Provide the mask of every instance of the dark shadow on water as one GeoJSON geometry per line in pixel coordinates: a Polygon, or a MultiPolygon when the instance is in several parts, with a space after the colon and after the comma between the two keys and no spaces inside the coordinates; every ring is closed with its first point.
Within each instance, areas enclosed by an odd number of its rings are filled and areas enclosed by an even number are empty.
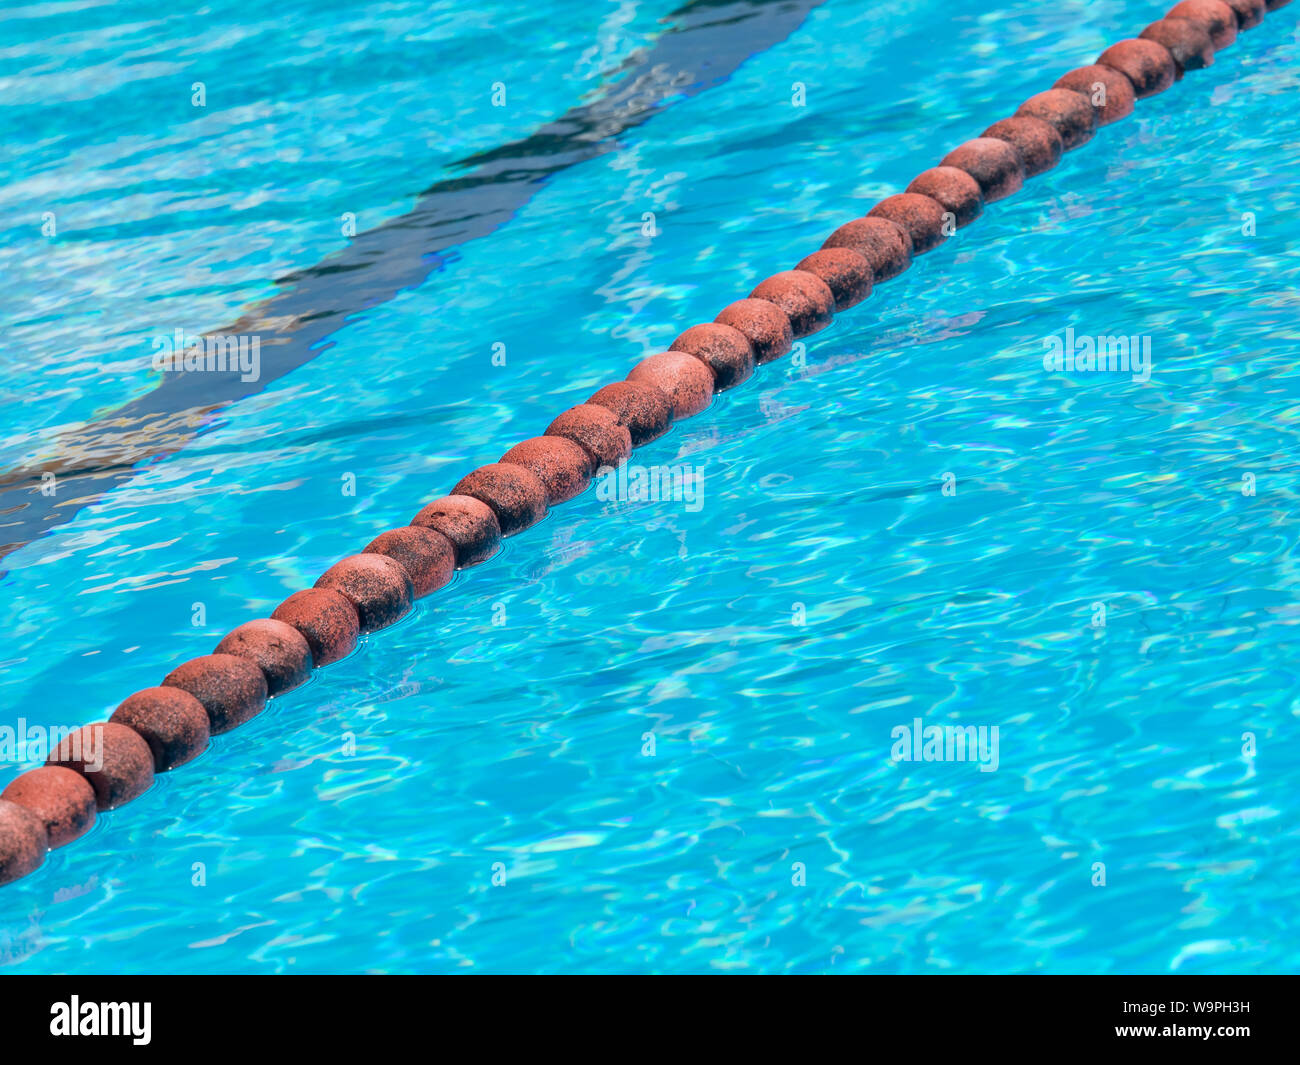
{"type": "Polygon", "coordinates": [[[631,56],[611,75],[615,80],[607,91],[522,139],[469,157],[452,165],[464,174],[443,180],[423,192],[410,211],[356,236],[349,245],[314,265],[276,280],[279,291],[210,336],[258,336],[261,347],[259,380],[242,381],[238,372],[165,372],[153,391],[57,439],[53,458],[0,474],[0,559],[59,525],[146,466],[179,450],[214,421],[219,411],[267,386],[332,347],[331,337],[357,315],[419,285],[450,262],[449,250],[487,236],[508,223],[550,178],[574,166],[618,149],[617,136],[642,124],[677,100],[693,97],[727,80],[745,60],[785,40],[822,0],[692,0],[664,18],[667,28],[652,46],[631,56]],[[42,475],[55,474],[55,494],[41,494],[42,475]]]}

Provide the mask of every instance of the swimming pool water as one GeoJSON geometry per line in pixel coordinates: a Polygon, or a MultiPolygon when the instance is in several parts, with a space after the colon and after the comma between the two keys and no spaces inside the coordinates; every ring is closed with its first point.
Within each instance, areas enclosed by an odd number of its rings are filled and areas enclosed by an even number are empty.
{"type": "MultiPolygon", "coordinates": [[[[187,972],[483,971],[1278,972],[1296,968],[1297,798],[1297,320],[1297,32],[1289,7],[1002,203],[786,358],[632,457],[635,464],[703,467],[702,505],[608,501],[589,490],[246,725],[0,894],[0,972],[187,972]],[[1043,340],[1065,332],[1151,337],[1152,379],[1044,373],[1043,340]],[[891,760],[891,730],[913,722],[999,727],[999,767],[891,760]]],[[[314,359],[218,414],[199,437],[6,559],[1,712],[37,725],[87,723],[273,605],[653,351],[816,248],[829,232],[1160,11],[1159,5],[1067,2],[867,4],[828,0],[722,83],[665,107],[604,154],[554,174],[497,232],[459,247],[421,286],[355,314],[314,359]]],[[[154,5],[66,3],[17,10],[0,23],[0,423],[0,462],[49,452],[53,434],[149,392],[152,337],[218,328],[273,291],[271,281],[340,249],[345,211],[365,230],[402,214],[459,159],[529,133],[614,82],[617,65],[653,42],[671,5],[276,4],[273,10],[222,1],[159,17],[154,5]]]]}

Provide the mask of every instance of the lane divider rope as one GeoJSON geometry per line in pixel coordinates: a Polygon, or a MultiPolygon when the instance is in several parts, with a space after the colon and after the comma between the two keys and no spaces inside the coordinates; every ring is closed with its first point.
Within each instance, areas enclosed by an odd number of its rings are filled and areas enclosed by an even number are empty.
{"type": "Polygon", "coordinates": [[[257,716],[269,700],[302,685],[312,671],[347,656],[364,634],[389,626],[409,612],[414,601],[448,584],[455,569],[479,565],[495,555],[502,538],[518,534],[541,520],[550,508],[580,495],[599,473],[627,462],[633,450],[661,437],[674,423],[705,411],[714,394],[740,385],[761,365],[789,353],[794,341],[828,327],[834,315],[867,299],[875,285],[891,279],[981,214],[985,205],[1008,196],[1092,138],[1096,128],[1132,114],[1136,101],[1167,90],[1188,71],[1211,65],[1215,54],[1290,0],[1182,0],[1138,35],[1105,49],[1094,64],[1072,70],[912,181],[904,192],[888,197],[840,228],[794,268],[765,279],[745,298],[726,306],[713,322],[691,326],[664,351],[641,360],[623,380],[609,384],[555,419],[541,436],[524,441],[459,481],[449,495],[428,504],[404,527],[391,529],[328,569],[311,588],[293,593],[267,617],[239,625],[211,653],[185,662],[166,675],[161,684],[132,694],[108,718],[72,733],[51,752],[46,765],[22,773],[0,793],[0,885],[26,876],[41,866],[49,849],[63,846],[89,831],[99,814],[133,801],[152,786],[155,776],[195,759],[218,736],[257,716]]]}

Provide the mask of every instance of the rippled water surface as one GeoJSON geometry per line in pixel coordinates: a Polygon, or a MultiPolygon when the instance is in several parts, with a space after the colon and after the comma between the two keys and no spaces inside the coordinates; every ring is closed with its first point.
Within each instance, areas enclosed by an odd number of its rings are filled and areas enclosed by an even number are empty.
{"type": "MultiPolygon", "coordinates": [[[[1300,46],[1294,4],[1001,204],[786,358],[635,455],[635,463],[703,467],[699,505],[603,500],[590,490],[246,725],[0,894],[0,969],[15,972],[245,971],[1278,972],[1300,965],[1297,713],[1300,229],[1300,46]],[[1065,332],[1151,338],[1151,380],[1045,373],[1043,339],[1065,332]],[[915,720],[999,728],[997,772],[961,762],[891,762],[892,730],[915,720]]],[[[736,13],[737,70],[675,87],[662,106],[600,142],[612,109],[593,104],[601,150],[562,163],[484,234],[448,247],[423,281],[380,300],[345,270],[314,286],[316,309],[340,320],[291,370],[190,427],[178,443],[119,456],[125,475],[6,557],[0,713],[40,725],[88,723],[290,593],[680,333],[817,247],[826,234],[1160,11],[1153,3],[941,0],[904,5],[831,1],[736,13]]],[[[465,174],[457,164],[619,91],[619,67],[662,41],[671,4],[217,3],[161,14],[156,3],[53,3],[8,11],[0,30],[0,467],[40,465],[126,403],[153,397],[152,338],[221,328],[277,292],[274,280],[344,249],[343,214],[364,234],[415,211],[420,193],[465,174]]]]}

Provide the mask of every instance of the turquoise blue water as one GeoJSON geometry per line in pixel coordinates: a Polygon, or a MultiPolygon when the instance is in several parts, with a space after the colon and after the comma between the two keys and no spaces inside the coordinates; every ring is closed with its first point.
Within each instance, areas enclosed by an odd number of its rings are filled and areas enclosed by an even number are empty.
{"type": "MultiPolygon", "coordinates": [[[[578,498],[240,729],[0,893],[0,972],[1281,972],[1299,965],[1297,684],[1298,263],[1300,38],[1292,5],[980,219],[783,360],[634,456],[636,464],[703,466],[702,506],[578,498]],[[1044,373],[1043,339],[1065,332],[1151,337],[1151,381],[1044,373]],[[999,765],[891,761],[891,730],[914,721],[999,728],[999,765]]],[[[599,156],[553,175],[500,230],[464,245],[421,286],[355,315],[326,351],[218,415],[202,435],[6,558],[0,714],[43,725],[88,723],[274,604],[652,351],[816,248],[826,234],[1160,11],[1148,3],[949,0],[895,6],[830,0],[720,84],[672,103],[599,156]]],[[[150,392],[153,337],[219,328],[274,291],[271,280],[343,248],[342,213],[365,231],[405,212],[462,157],[523,136],[617,82],[617,65],[655,41],[670,4],[241,4],[220,0],[162,17],[153,3],[31,5],[0,22],[0,467],[49,453],[54,435],[150,392]]]]}

